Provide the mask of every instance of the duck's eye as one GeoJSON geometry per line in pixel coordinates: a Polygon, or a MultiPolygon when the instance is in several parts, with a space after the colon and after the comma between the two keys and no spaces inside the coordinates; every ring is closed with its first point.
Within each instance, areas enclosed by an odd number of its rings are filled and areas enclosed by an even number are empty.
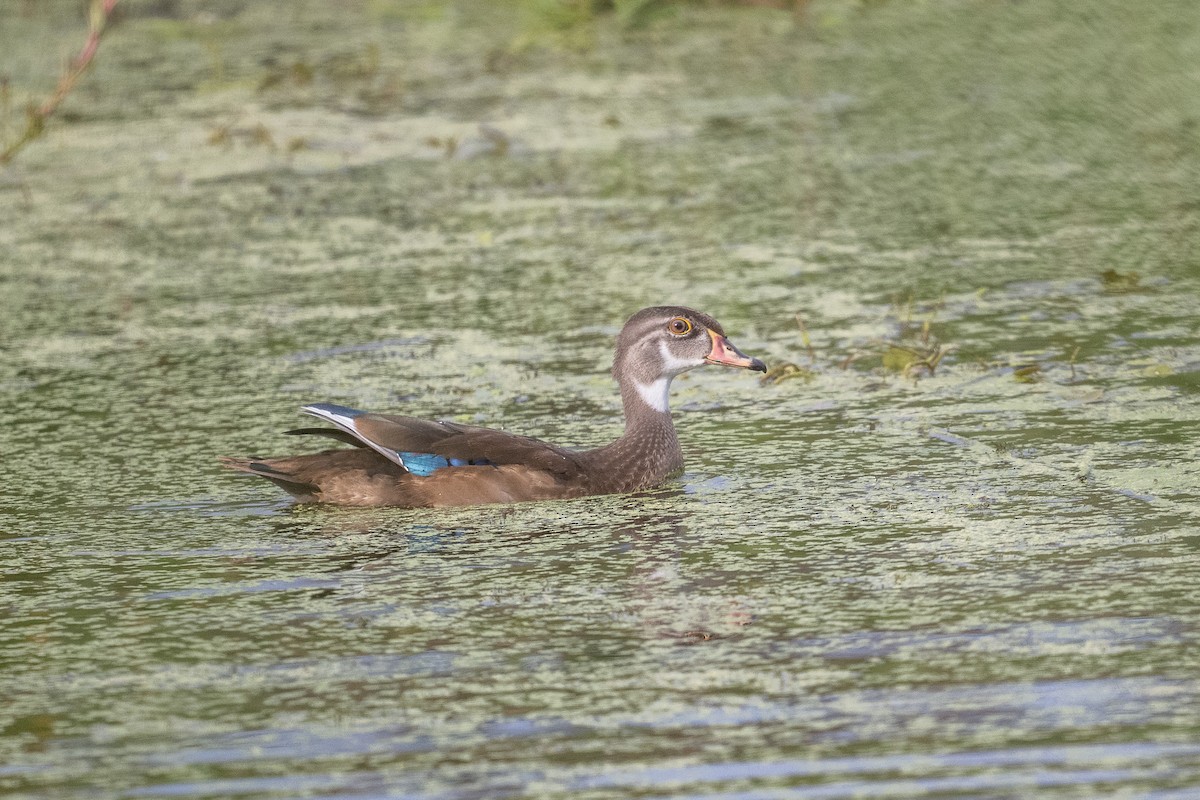
{"type": "Polygon", "coordinates": [[[669,322],[667,327],[669,332],[678,336],[682,336],[691,332],[692,328],[691,322],[685,318],[680,317],[676,317],[669,322]]]}

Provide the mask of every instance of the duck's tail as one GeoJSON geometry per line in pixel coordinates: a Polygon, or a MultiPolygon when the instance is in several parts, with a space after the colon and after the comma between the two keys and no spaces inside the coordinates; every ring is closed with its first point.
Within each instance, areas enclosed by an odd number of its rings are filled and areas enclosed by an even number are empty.
{"type": "Polygon", "coordinates": [[[293,459],[270,459],[227,457],[223,456],[218,458],[221,465],[231,470],[264,478],[274,483],[301,501],[314,501],[318,492],[318,487],[288,470],[285,465],[293,459]]]}

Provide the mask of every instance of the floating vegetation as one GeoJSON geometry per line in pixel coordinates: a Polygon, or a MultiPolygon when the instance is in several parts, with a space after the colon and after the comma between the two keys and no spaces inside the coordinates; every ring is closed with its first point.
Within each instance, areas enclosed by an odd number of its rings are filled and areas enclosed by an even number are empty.
{"type": "MultiPolygon", "coordinates": [[[[517,49],[523,49],[537,43],[553,42],[570,49],[590,49],[595,43],[595,30],[598,20],[612,16],[626,29],[636,29],[647,25],[657,18],[668,17],[682,6],[701,5],[703,0],[514,0],[525,19],[524,32],[513,45],[517,49]]],[[[809,0],[722,0],[719,4],[759,8],[765,11],[788,11],[798,20],[803,20],[809,0]]]]}
{"type": "Polygon", "coordinates": [[[808,368],[802,367],[791,362],[781,362],[772,366],[758,381],[763,385],[770,385],[780,383],[792,379],[798,378],[810,383],[815,376],[815,372],[808,368]]]}
{"type": "Polygon", "coordinates": [[[887,369],[901,373],[905,377],[914,379],[923,375],[932,376],[945,356],[954,349],[954,345],[943,345],[936,343],[925,343],[907,344],[896,342],[875,342],[876,346],[886,348],[881,358],[883,366],[887,369]]]}
{"type": "MultiPolygon", "coordinates": [[[[788,361],[775,363],[759,380],[761,385],[771,385],[798,378],[807,383],[813,380],[816,374],[811,367],[803,367],[788,361]]],[[[810,336],[805,320],[800,313],[795,313],[794,317],[800,331],[802,343],[808,355],[810,365],[816,365],[817,355],[810,336]]]]}
{"type": "Polygon", "coordinates": [[[400,65],[393,59],[385,69],[383,52],[378,44],[369,43],[359,47],[314,60],[302,54],[290,60],[272,59],[266,62],[264,72],[258,79],[257,92],[273,104],[330,106],[366,114],[381,114],[396,111],[406,93],[406,83],[400,65]]]}
{"type": "Polygon", "coordinates": [[[1121,273],[1113,269],[1107,269],[1099,276],[1106,292],[1115,293],[1125,293],[1137,291],[1141,288],[1140,283],[1140,276],[1137,272],[1121,273]]]}
{"type": "MultiPolygon", "coordinates": [[[[897,307],[895,336],[874,339],[852,349],[835,363],[844,370],[857,363],[867,363],[914,380],[920,377],[934,375],[944,358],[956,349],[956,345],[941,343],[932,332],[932,316],[915,325],[912,319],[912,300],[897,307]]],[[[761,385],[772,385],[799,378],[807,383],[815,379],[818,356],[805,321],[797,312],[795,319],[800,330],[801,340],[809,358],[809,366],[805,367],[790,361],[775,363],[759,380],[761,385]]]]}
{"type": "MultiPolygon", "coordinates": [[[[240,126],[236,121],[217,126],[211,130],[206,140],[208,144],[213,146],[230,147],[237,143],[255,147],[262,147],[275,152],[278,148],[275,138],[265,124],[259,123],[254,125],[240,126]]],[[[290,152],[306,148],[306,143],[302,137],[294,137],[286,142],[286,149],[290,152]]]]}
{"type": "Polygon", "coordinates": [[[1042,370],[1040,365],[1036,364],[1029,364],[1016,367],[1013,372],[1013,377],[1017,382],[1028,384],[1039,382],[1041,379],[1042,370]]]}
{"type": "MultiPolygon", "coordinates": [[[[868,796],[969,787],[998,796],[1139,794],[1200,783],[1194,679],[1200,612],[1193,602],[1200,489],[1200,213],[1193,176],[1200,173],[1194,30],[1178,23],[1186,3],[811,3],[810,30],[794,30],[785,13],[702,1],[630,33],[612,8],[596,15],[592,55],[510,52],[524,19],[513,0],[135,0],[67,101],[0,181],[0,406],[21,423],[4,427],[7,644],[6,702],[4,783],[30,796],[208,794],[412,795],[443,785],[465,795],[662,795],[820,791],[868,796]],[[607,332],[634,303],[679,295],[720,314],[751,352],[770,354],[780,386],[758,386],[744,374],[697,374],[674,391],[689,470],[655,493],[429,513],[296,508],[217,472],[210,455],[261,443],[273,455],[298,403],[321,399],[517,430],[586,447],[616,431],[607,332]],[[1142,274],[1129,291],[1106,291],[1107,268],[1142,274]],[[362,95],[389,91],[390,75],[409,87],[392,105],[362,95]],[[311,147],[285,168],[291,136],[311,147]],[[1037,383],[1018,383],[1013,371],[1035,363],[1037,383]],[[787,315],[803,307],[810,338],[787,315]],[[885,750],[883,765],[852,761],[885,750]],[[281,82],[255,92],[272,68],[281,82]]],[[[0,137],[19,135],[26,97],[44,98],[85,33],[81,0],[12,0],[0,5],[0,73],[11,73],[13,115],[0,137]]]]}
{"type": "Polygon", "coordinates": [[[315,72],[312,66],[302,61],[297,61],[289,65],[272,65],[259,81],[258,91],[262,92],[280,88],[286,86],[306,87],[312,84],[315,76],[315,72]]]}
{"type": "Polygon", "coordinates": [[[840,366],[845,369],[860,361],[877,359],[884,370],[899,373],[904,377],[915,380],[920,377],[934,375],[942,360],[951,352],[956,349],[956,345],[942,344],[932,332],[932,314],[916,326],[912,320],[912,299],[903,304],[903,318],[898,320],[897,331],[894,337],[874,339],[861,348],[856,348],[842,360],[840,366]]]}
{"type": "Polygon", "coordinates": [[[1140,374],[1144,377],[1156,378],[1167,377],[1175,374],[1175,370],[1171,365],[1162,363],[1154,363],[1143,368],[1140,374]]]}

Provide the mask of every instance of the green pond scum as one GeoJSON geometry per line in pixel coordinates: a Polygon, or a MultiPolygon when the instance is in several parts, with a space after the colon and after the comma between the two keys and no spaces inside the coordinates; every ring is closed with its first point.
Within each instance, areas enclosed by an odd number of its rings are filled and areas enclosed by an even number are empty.
{"type": "MultiPolygon", "coordinates": [[[[615,2],[120,0],[90,69],[0,176],[0,615],[0,793],[13,798],[608,797],[1193,797],[1200,794],[1200,195],[1200,18],[1191,2],[615,2]],[[614,438],[622,426],[619,399],[609,373],[614,335],[630,312],[663,302],[711,312],[739,346],[778,368],[761,382],[703,369],[676,380],[671,402],[688,465],[682,477],[646,494],[444,511],[295,508],[271,486],[221,471],[216,456],[292,453],[299,405],[321,402],[486,425],[586,448],[614,438]]],[[[0,143],[22,135],[27,105],[44,101],[87,36],[86,4],[69,0],[0,3],[0,143]]]]}

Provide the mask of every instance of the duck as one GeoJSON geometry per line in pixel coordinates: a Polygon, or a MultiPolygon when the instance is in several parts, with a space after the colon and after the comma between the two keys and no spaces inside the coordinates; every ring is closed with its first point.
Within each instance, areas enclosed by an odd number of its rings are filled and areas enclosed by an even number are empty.
{"type": "Polygon", "coordinates": [[[764,361],[746,355],[730,342],[718,320],[694,309],[671,305],[644,308],[627,319],[617,338],[612,373],[620,389],[626,429],[614,442],[592,449],[573,449],[492,428],[364,411],[331,403],[306,404],[300,410],[330,425],[287,430],[288,435],[326,437],[351,445],[310,454],[273,458],[221,457],[220,462],[229,469],[267,479],[291,495],[297,503],[319,503],[343,506],[383,506],[429,508],[572,499],[588,496],[636,492],[658,486],[683,470],[684,460],[668,403],[672,380],[683,372],[710,364],[766,372],[764,361]]]}

